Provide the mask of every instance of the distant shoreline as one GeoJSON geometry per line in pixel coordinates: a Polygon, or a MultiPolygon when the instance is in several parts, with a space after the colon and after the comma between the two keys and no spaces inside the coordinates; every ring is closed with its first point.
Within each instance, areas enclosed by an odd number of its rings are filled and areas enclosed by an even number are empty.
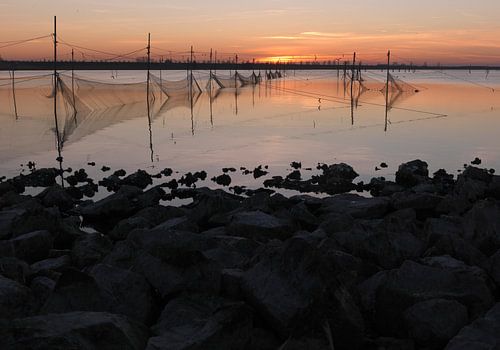
{"type": "MultiPolygon", "coordinates": [[[[238,64],[230,63],[221,63],[213,64],[206,62],[195,63],[167,62],[163,63],[153,62],[149,65],[151,70],[188,70],[186,69],[201,70],[275,70],[337,70],[342,71],[345,67],[342,65],[338,66],[334,64],[305,64],[293,63],[285,64],[263,63],[242,63],[238,64]]],[[[103,62],[79,61],[75,62],[67,61],[61,61],[57,63],[57,70],[145,70],[149,67],[147,62],[103,62]]],[[[393,64],[390,69],[395,71],[416,70],[472,70],[476,71],[481,70],[500,70],[500,66],[475,66],[459,65],[455,66],[451,65],[441,66],[434,65],[430,66],[422,65],[393,64]]],[[[54,70],[54,63],[50,61],[0,61],[0,71],[10,71],[14,70],[19,71],[50,70],[54,70]]],[[[375,65],[357,65],[355,68],[365,70],[386,70],[386,65],[380,64],[375,65]]],[[[351,70],[352,66],[348,64],[347,70],[351,70]]]]}

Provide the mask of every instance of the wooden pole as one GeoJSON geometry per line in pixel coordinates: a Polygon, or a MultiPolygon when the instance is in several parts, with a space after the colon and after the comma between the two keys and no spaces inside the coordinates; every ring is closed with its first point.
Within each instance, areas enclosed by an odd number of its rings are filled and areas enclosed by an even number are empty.
{"type": "Polygon", "coordinates": [[[57,65],[57,19],[54,15],[54,22],[53,45],[54,50],[53,59],[53,68],[54,70],[53,75],[54,83],[53,81],[54,89],[53,103],[55,123],[57,135],[57,139],[58,149],[60,152],[60,141],[58,124],[57,109],[57,96],[58,88],[57,65]]]}
{"type": "Polygon", "coordinates": [[[77,113],[76,105],[76,101],[74,83],[74,51],[72,48],[71,55],[71,67],[72,85],[72,97],[73,103],[74,113],[75,117],[77,113]]]}
{"type": "Polygon", "coordinates": [[[147,84],[146,89],[147,105],[148,123],[149,129],[150,145],[150,149],[151,153],[150,154],[151,162],[154,162],[154,152],[153,148],[152,129],[151,113],[150,100],[150,79],[151,57],[151,36],[149,32],[148,34],[147,57],[147,84]]]}
{"type": "Polygon", "coordinates": [[[18,119],[17,105],[15,91],[15,70],[13,67],[12,72],[12,88],[13,100],[15,116],[16,120],[18,119]]]}
{"type": "Polygon", "coordinates": [[[391,54],[390,49],[387,54],[387,72],[386,87],[386,91],[385,95],[386,99],[385,112],[385,126],[384,131],[386,132],[388,128],[388,114],[389,94],[389,90],[390,70],[390,60],[391,54]]]}

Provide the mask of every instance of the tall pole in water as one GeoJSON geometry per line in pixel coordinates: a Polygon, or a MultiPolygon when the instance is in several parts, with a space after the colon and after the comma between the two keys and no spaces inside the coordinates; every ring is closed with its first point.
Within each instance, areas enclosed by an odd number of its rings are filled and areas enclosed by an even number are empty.
{"type": "Polygon", "coordinates": [[[16,121],[18,118],[17,105],[15,91],[15,69],[13,66],[12,71],[12,90],[14,109],[16,121]]]}
{"type": "Polygon", "coordinates": [[[210,119],[211,125],[213,128],[213,109],[212,90],[212,75],[213,55],[213,51],[211,47],[210,52],[210,67],[209,86],[209,90],[208,88],[209,95],[209,99],[210,115],[210,119]]]}
{"type": "Polygon", "coordinates": [[[75,118],[77,113],[76,106],[76,102],[74,84],[74,49],[72,49],[71,52],[71,67],[72,85],[72,96],[74,112],[75,118]]]}
{"type": "Polygon", "coordinates": [[[151,37],[150,33],[148,33],[147,56],[147,85],[146,83],[147,112],[149,132],[150,144],[150,156],[151,162],[154,162],[154,152],[153,147],[152,128],[151,113],[150,100],[150,79],[151,57],[151,37]]]}
{"type": "Polygon", "coordinates": [[[389,90],[390,70],[390,60],[391,54],[390,49],[387,54],[387,71],[386,88],[385,95],[386,99],[385,112],[385,126],[384,131],[387,131],[388,125],[388,114],[389,94],[389,90]]]}
{"type": "Polygon", "coordinates": [[[58,17],[54,16],[54,23],[53,44],[54,48],[53,67],[54,71],[53,75],[54,81],[53,104],[54,110],[55,128],[56,126],[57,146],[58,156],[57,160],[59,164],[61,175],[61,186],[64,187],[64,183],[62,167],[62,161],[63,161],[61,153],[61,141],[58,122],[57,109],[57,101],[58,85],[57,62],[57,18],[58,17]]]}
{"type": "Polygon", "coordinates": [[[354,52],[353,57],[352,67],[351,72],[351,85],[350,89],[351,95],[351,122],[353,126],[354,124],[354,110],[353,112],[354,106],[353,86],[354,84],[355,67],[356,61],[356,52],[354,52]]]}

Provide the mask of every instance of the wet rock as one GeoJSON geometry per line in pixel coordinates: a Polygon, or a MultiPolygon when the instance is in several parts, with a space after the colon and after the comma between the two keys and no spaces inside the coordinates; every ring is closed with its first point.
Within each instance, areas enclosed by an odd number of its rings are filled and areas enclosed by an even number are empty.
{"type": "Polygon", "coordinates": [[[32,273],[29,265],[25,262],[19,259],[11,257],[0,257],[0,275],[1,275],[7,278],[15,281],[21,284],[26,284],[27,279],[32,273]]]}
{"type": "Polygon", "coordinates": [[[2,321],[0,328],[0,336],[3,340],[3,348],[8,349],[112,349],[141,350],[145,348],[149,334],[148,329],[141,324],[130,320],[123,316],[97,312],[73,312],[63,314],[38,316],[13,320],[8,322],[2,321]]]}
{"type": "Polygon", "coordinates": [[[467,308],[456,301],[443,299],[433,299],[415,304],[409,308],[404,313],[404,319],[410,338],[414,339],[417,344],[433,349],[442,349],[448,342],[452,338],[468,323],[468,319],[467,308]]]}
{"type": "Polygon", "coordinates": [[[283,246],[264,250],[257,259],[257,263],[244,273],[241,286],[243,292],[249,302],[273,329],[285,337],[309,329],[320,329],[327,319],[335,336],[334,341],[335,348],[358,348],[363,341],[364,322],[359,310],[351,296],[337,280],[331,266],[321,259],[315,248],[302,239],[298,238],[291,238],[283,246]]]}
{"type": "Polygon", "coordinates": [[[407,187],[411,187],[421,183],[427,182],[429,173],[428,170],[428,165],[426,162],[419,160],[416,160],[406,163],[400,165],[398,170],[396,173],[396,183],[402,186],[407,187]]]}
{"type": "Polygon", "coordinates": [[[482,163],[481,158],[480,160],[477,156],[471,163],[471,164],[476,165],[480,165],[482,163]]]}
{"type": "Polygon", "coordinates": [[[190,207],[190,212],[188,216],[192,221],[196,223],[201,227],[203,227],[213,215],[217,214],[226,213],[234,210],[241,206],[241,197],[233,195],[221,190],[198,189],[195,195],[194,202],[190,207]]]}
{"type": "Polygon", "coordinates": [[[121,185],[121,180],[117,175],[113,174],[99,181],[99,185],[104,187],[109,191],[115,192],[115,191],[119,190],[119,189],[121,185]]]}
{"type": "Polygon", "coordinates": [[[380,272],[361,284],[359,289],[362,301],[366,311],[372,315],[372,320],[380,333],[398,336],[404,336],[400,325],[404,323],[402,317],[405,310],[419,302],[434,299],[441,299],[454,300],[467,307],[470,318],[474,319],[490,308],[493,303],[493,296],[483,279],[471,273],[462,271],[455,271],[443,268],[426,266],[412,261],[406,261],[401,267],[397,269],[380,272]]]}
{"type": "Polygon", "coordinates": [[[158,335],[149,339],[147,349],[208,349],[212,348],[229,349],[244,349],[250,338],[252,327],[252,310],[242,302],[233,302],[217,297],[206,295],[185,295],[177,298],[169,302],[160,316],[159,323],[152,328],[154,333],[158,335]]]}
{"type": "Polygon", "coordinates": [[[228,227],[227,228],[232,235],[254,239],[254,240],[285,239],[291,237],[294,231],[293,225],[289,222],[275,217],[260,211],[245,211],[234,214],[228,227]]]}
{"type": "Polygon", "coordinates": [[[31,187],[50,187],[56,183],[56,178],[59,174],[59,170],[52,168],[44,168],[33,171],[27,175],[22,175],[18,176],[15,180],[23,183],[24,186],[31,187]]]}
{"type": "MultiPolygon", "coordinates": [[[[0,275],[0,319],[12,320],[13,318],[26,316],[32,312],[33,308],[33,297],[30,289],[13,280],[4,277],[0,275]]],[[[3,341],[2,347],[6,345],[3,341]]],[[[0,324],[0,333],[2,328],[0,324]]]]}
{"type": "Polygon", "coordinates": [[[73,263],[78,267],[81,268],[92,265],[102,260],[112,249],[112,243],[108,238],[98,233],[92,233],[83,236],[76,240],[73,246],[71,255],[73,263]]]}
{"type": "Polygon", "coordinates": [[[0,197],[9,192],[14,192],[16,191],[16,187],[10,183],[8,182],[0,182],[0,197]]]}
{"type": "Polygon", "coordinates": [[[333,212],[322,217],[320,227],[327,235],[331,235],[337,232],[348,231],[353,227],[354,223],[354,219],[351,215],[347,214],[337,213],[333,212]]]}
{"type": "Polygon", "coordinates": [[[293,161],[290,165],[293,169],[297,169],[296,170],[301,168],[302,166],[301,162],[299,162],[293,161]]]}
{"type": "Polygon", "coordinates": [[[484,349],[496,349],[500,343],[500,303],[497,303],[492,309],[487,312],[485,316],[475,321],[470,325],[463,328],[448,344],[445,349],[446,350],[484,349]]]}
{"type": "Polygon", "coordinates": [[[297,181],[301,180],[301,174],[299,170],[296,170],[287,175],[286,179],[290,180],[294,180],[297,181]]]}
{"type": "Polygon", "coordinates": [[[233,167],[229,167],[231,168],[224,168],[222,169],[223,173],[234,172],[236,172],[236,169],[233,167]]]}
{"type": "Polygon", "coordinates": [[[88,162],[87,164],[90,166],[94,166],[97,164],[94,162],[88,162]]]}
{"type": "Polygon", "coordinates": [[[204,256],[220,264],[223,268],[227,269],[242,268],[247,261],[254,255],[256,250],[259,246],[259,244],[252,240],[239,237],[224,235],[220,236],[216,235],[212,235],[214,242],[214,246],[203,250],[204,256]]]}
{"type": "Polygon", "coordinates": [[[43,305],[46,301],[53,291],[56,285],[56,281],[48,277],[42,276],[38,276],[33,278],[30,284],[30,288],[32,291],[38,305],[43,305]]]}
{"type": "Polygon", "coordinates": [[[132,200],[142,194],[142,192],[138,187],[122,186],[118,192],[92,204],[80,208],[80,212],[84,219],[85,220],[91,222],[103,222],[108,226],[113,225],[121,219],[131,215],[136,210],[136,206],[132,200]]]}
{"type": "Polygon", "coordinates": [[[254,169],[253,172],[253,176],[256,180],[257,179],[268,174],[268,171],[262,169],[262,165],[260,165],[254,169]]]}
{"type": "Polygon", "coordinates": [[[167,220],[161,223],[154,227],[155,230],[178,230],[190,232],[199,232],[198,226],[194,223],[186,216],[181,216],[183,217],[178,217],[167,220]]]}
{"type": "Polygon", "coordinates": [[[46,189],[41,193],[37,196],[41,199],[42,204],[47,207],[51,207],[56,206],[62,211],[66,211],[72,208],[75,202],[73,198],[60,186],[56,185],[46,189]]]}
{"type": "Polygon", "coordinates": [[[107,166],[102,166],[101,171],[103,172],[107,172],[111,170],[111,168],[107,166]]]}
{"type": "Polygon", "coordinates": [[[232,180],[230,176],[226,174],[224,174],[216,177],[212,178],[212,182],[213,181],[220,185],[224,186],[228,186],[230,185],[232,180]]]}
{"type": "Polygon", "coordinates": [[[168,177],[172,175],[173,174],[173,170],[170,168],[166,168],[160,172],[163,176],[168,177]]]}
{"type": "Polygon", "coordinates": [[[493,176],[491,181],[488,187],[488,194],[492,197],[498,200],[500,199],[500,176],[493,176]]]}
{"type": "Polygon", "coordinates": [[[388,167],[387,163],[383,162],[380,164],[381,169],[382,168],[388,168],[388,167]]]}
{"type": "Polygon", "coordinates": [[[123,186],[124,185],[137,187],[141,189],[145,189],[145,188],[153,183],[152,180],[151,175],[149,175],[146,171],[142,170],[138,170],[138,171],[128,176],[121,180],[120,184],[123,186]]]}

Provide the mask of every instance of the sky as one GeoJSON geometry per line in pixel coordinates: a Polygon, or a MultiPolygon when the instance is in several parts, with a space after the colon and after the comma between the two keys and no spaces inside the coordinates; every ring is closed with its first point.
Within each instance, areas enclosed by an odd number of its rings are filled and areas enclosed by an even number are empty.
{"type": "Polygon", "coordinates": [[[424,0],[414,1],[390,0],[338,1],[326,0],[254,0],[250,1],[210,0],[100,0],[79,1],[75,0],[0,0],[0,57],[4,59],[51,59],[52,47],[49,37],[20,45],[5,47],[11,41],[50,35],[53,31],[53,16],[57,15],[60,58],[69,59],[72,45],[77,59],[108,58],[114,53],[125,53],[140,50],[128,57],[135,58],[144,54],[147,43],[147,32],[151,33],[153,59],[187,59],[187,52],[193,44],[197,60],[207,60],[210,49],[217,50],[219,59],[228,59],[238,53],[240,60],[295,60],[299,61],[348,59],[355,50],[359,60],[368,63],[384,62],[388,48],[393,52],[393,60],[402,63],[481,64],[500,65],[500,0],[424,0]],[[87,48],[106,52],[110,55],[88,50],[87,48]]]}

